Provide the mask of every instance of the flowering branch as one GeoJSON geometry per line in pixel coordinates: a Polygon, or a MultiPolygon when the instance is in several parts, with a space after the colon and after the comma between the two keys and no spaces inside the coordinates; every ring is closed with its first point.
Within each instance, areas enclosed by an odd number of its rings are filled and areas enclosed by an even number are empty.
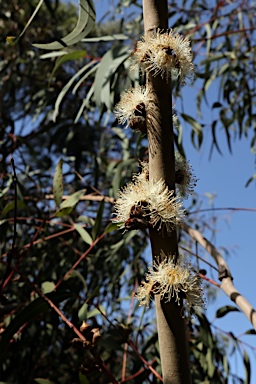
{"type": "MultiPolygon", "coordinates": [[[[175,189],[175,166],[174,143],[172,115],[171,113],[172,105],[172,96],[171,81],[168,81],[169,76],[169,72],[158,70],[154,67],[150,66],[147,59],[151,56],[152,46],[150,43],[149,51],[145,53],[145,58],[147,81],[146,86],[150,95],[151,100],[154,105],[154,111],[149,117],[150,125],[147,132],[149,147],[149,179],[156,183],[160,180],[163,180],[171,191],[175,189]]],[[[157,294],[155,298],[158,333],[162,372],[164,383],[173,384],[191,383],[191,379],[189,362],[185,320],[180,315],[181,309],[174,300],[167,302],[161,299],[161,295],[157,294]]],[[[156,36],[157,31],[167,31],[168,25],[168,11],[167,0],[143,0],[143,12],[145,33],[144,42],[149,41],[156,36]]],[[[175,255],[176,262],[178,258],[178,248],[176,228],[172,228],[172,231],[165,236],[154,228],[150,228],[149,231],[152,251],[153,261],[158,259],[162,251],[167,255],[175,255]]],[[[166,46],[162,50],[161,54],[169,64],[168,56],[172,56],[175,61],[175,53],[170,47],[166,46]]],[[[159,262],[163,261],[160,257],[159,262]]]]}

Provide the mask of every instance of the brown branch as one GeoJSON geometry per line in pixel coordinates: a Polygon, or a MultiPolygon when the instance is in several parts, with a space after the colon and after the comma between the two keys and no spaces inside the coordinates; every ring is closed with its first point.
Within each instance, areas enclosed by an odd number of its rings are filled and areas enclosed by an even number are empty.
{"type": "MultiPolygon", "coordinates": [[[[11,266],[11,269],[20,275],[25,282],[44,300],[48,303],[51,308],[57,313],[64,323],[68,325],[79,338],[81,340],[86,343],[86,339],[85,337],[76,327],[64,314],[41,290],[37,285],[31,282],[29,278],[20,272],[19,269],[14,266],[11,266]]],[[[104,362],[101,358],[97,353],[97,352],[91,349],[90,350],[90,351],[97,362],[113,384],[118,384],[117,380],[116,380],[107,367],[104,362]]],[[[6,263],[2,261],[3,264],[8,264],[6,263]]]]}
{"type": "Polygon", "coordinates": [[[221,282],[221,288],[233,302],[237,303],[236,304],[246,316],[252,324],[256,331],[256,311],[252,306],[240,293],[235,287],[233,283],[233,279],[230,271],[227,264],[222,256],[218,251],[214,245],[209,241],[198,231],[192,228],[185,223],[181,223],[181,228],[192,238],[200,244],[214,259],[218,267],[219,273],[219,279],[221,282]]]}

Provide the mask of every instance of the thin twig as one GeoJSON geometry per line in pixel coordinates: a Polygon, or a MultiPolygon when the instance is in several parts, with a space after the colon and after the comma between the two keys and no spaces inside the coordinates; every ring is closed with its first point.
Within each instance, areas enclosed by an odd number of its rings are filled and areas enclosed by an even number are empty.
{"type": "Polygon", "coordinates": [[[11,249],[7,254],[7,267],[3,278],[1,283],[0,290],[0,294],[6,285],[5,282],[7,278],[9,282],[13,274],[11,270],[11,264],[15,254],[16,241],[17,237],[17,177],[15,167],[14,159],[12,158],[11,157],[11,161],[13,172],[13,176],[14,196],[14,218],[13,231],[13,235],[11,249]],[[8,276],[11,271],[11,276],[8,278],[8,276]]]}

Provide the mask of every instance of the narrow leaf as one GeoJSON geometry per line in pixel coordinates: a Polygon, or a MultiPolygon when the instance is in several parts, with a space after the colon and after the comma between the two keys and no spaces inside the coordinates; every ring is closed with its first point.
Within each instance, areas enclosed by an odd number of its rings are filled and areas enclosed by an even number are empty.
{"type": "Polygon", "coordinates": [[[99,205],[99,206],[97,214],[95,221],[95,223],[92,229],[92,239],[95,240],[98,235],[99,235],[101,227],[102,222],[102,218],[104,210],[104,200],[102,200],[99,205]]]}
{"type": "Polygon", "coordinates": [[[84,42],[88,42],[86,43],[95,42],[107,41],[120,40],[127,40],[128,38],[129,37],[123,34],[112,34],[114,35],[110,35],[95,37],[85,38],[81,41],[84,42]]]}
{"type": "Polygon", "coordinates": [[[220,318],[223,317],[230,312],[240,312],[240,310],[236,307],[228,305],[229,306],[224,306],[218,309],[216,313],[216,318],[220,318]]]}
{"type": "Polygon", "coordinates": [[[60,209],[56,211],[55,216],[58,217],[63,217],[68,215],[73,211],[73,207],[71,206],[67,207],[61,208],[60,209]]]}
{"type": "Polygon", "coordinates": [[[77,60],[81,58],[84,58],[86,54],[86,51],[84,50],[77,50],[69,53],[67,52],[66,51],[65,55],[61,55],[56,61],[54,68],[50,76],[49,83],[51,83],[53,77],[57,69],[64,63],[71,60],[77,60]]]}
{"type": "MultiPolygon", "coordinates": [[[[3,209],[1,214],[1,218],[5,218],[8,212],[9,212],[13,210],[14,210],[15,206],[15,202],[13,201],[9,202],[3,209]]],[[[22,201],[18,200],[17,203],[17,209],[26,208],[26,204],[22,201]]]]}
{"type": "Polygon", "coordinates": [[[60,207],[63,208],[70,207],[74,207],[79,201],[86,191],[86,189],[82,189],[82,190],[76,192],[71,195],[65,200],[61,203],[60,207]]]}
{"type": "Polygon", "coordinates": [[[249,357],[246,351],[247,350],[244,350],[244,354],[243,358],[245,369],[246,376],[244,384],[250,384],[251,382],[251,366],[249,357]]]}
{"type": "Polygon", "coordinates": [[[99,306],[100,310],[99,310],[96,308],[95,308],[88,313],[87,315],[87,319],[92,318],[90,317],[94,317],[98,315],[101,315],[101,311],[104,314],[106,314],[105,308],[101,305],[99,306]]]}
{"type": "Polygon", "coordinates": [[[38,378],[34,379],[33,380],[38,384],[55,384],[55,383],[48,379],[38,378]]]}
{"type": "Polygon", "coordinates": [[[80,0],[79,15],[78,21],[76,26],[72,32],[65,37],[57,41],[52,42],[47,44],[32,44],[36,47],[42,49],[55,50],[72,45],[80,41],[89,33],[93,26],[95,21],[95,10],[93,2],[90,0],[80,0]]]}
{"type": "Polygon", "coordinates": [[[251,329],[247,331],[244,333],[250,335],[255,335],[256,333],[255,329],[251,329]]]}
{"type": "Polygon", "coordinates": [[[106,233],[108,233],[114,231],[118,229],[118,223],[109,223],[106,227],[104,231],[106,233]]]}
{"type": "Polygon", "coordinates": [[[78,317],[80,321],[81,322],[87,320],[88,306],[89,305],[85,302],[79,310],[78,313],[78,317]]]}
{"type": "Polygon", "coordinates": [[[32,15],[26,24],[23,30],[18,37],[10,36],[9,35],[6,39],[7,43],[11,44],[12,45],[16,44],[19,40],[24,34],[36,15],[44,1],[45,0],[40,0],[34,11],[32,15]]]}
{"type": "Polygon", "coordinates": [[[87,231],[80,225],[76,223],[75,225],[74,223],[75,228],[78,232],[82,238],[84,242],[90,245],[94,242],[93,241],[91,237],[87,231]]]}
{"type": "Polygon", "coordinates": [[[91,66],[94,65],[95,61],[91,61],[91,62],[87,64],[78,71],[68,82],[63,88],[59,94],[55,103],[53,117],[52,116],[53,121],[56,121],[56,119],[59,114],[60,105],[64,97],[70,88],[77,78],[91,66]]]}
{"type": "Polygon", "coordinates": [[[55,202],[57,206],[60,206],[62,200],[63,192],[63,178],[62,169],[63,161],[64,160],[60,159],[56,167],[56,168],[53,181],[53,193],[55,202]]]}

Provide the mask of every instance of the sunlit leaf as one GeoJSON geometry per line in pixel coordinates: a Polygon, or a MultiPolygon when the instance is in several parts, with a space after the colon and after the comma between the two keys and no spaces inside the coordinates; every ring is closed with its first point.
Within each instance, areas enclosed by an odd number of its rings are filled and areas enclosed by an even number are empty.
{"type": "Polygon", "coordinates": [[[95,102],[99,108],[103,102],[109,109],[113,108],[110,102],[110,83],[112,75],[115,74],[119,66],[130,56],[131,50],[128,46],[119,46],[111,49],[103,56],[98,69],[95,77],[94,90],[94,94],[95,102]]]}
{"type": "Polygon", "coordinates": [[[56,119],[59,114],[60,105],[67,92],[68,92],[72,85],[79,76],[84,72],[91,66],[95,64],[95,61],[93,61],[87,64],[78,71],[68,82],[63,88],[59,94],[55,103],[53,117],[52,116],[53,121],[56,121],[56,119]]]}
{"type": "Polygon", "coordinates": [[[62,200],[63,192],[63,180],[62,169],[63,161],[64,160],[60,159],[56,167],[56,168],[53,181],[53,193],[55,202],[57,206],[60,206],[62,200]]]}
{"type": "Polygon", "coordinates": [[[7,37],[6,40],[8,43],[12,45],[18,42],[19,40],[24,34],[33,20],[35,16],[39,10],[44,1],[45,0],[40,0],[34,11],[32,15],[26,24],[23,30],[18,37],[10,36],[7,37]]]}
{"type": "Polygon", "coordinates": [[[85,38],[81,41],[83,42],[87,42],[88,43],[93,42],[110,41],[121,40],[125,40],[129,39],[129,37],[123,34],[114,34],[112,35],[101,36],[95,37],[85,38]]]}
{"type": "Polygon", "coordinates": [[[85,57],[86,53],[86,51],[84,50],[79,50],[68,53],[67,51],[65,55],[61,55],[61,57],[56,60],[56,63],[52,72],[50,76],[49,83],[51,83],[53,77],[58,68],[64,63],[68,61],[75,60],[77,60],[85,57]]]}
{"type": "Polygon", "coordinates": [[[49,293],[53,291],[55,287],[55,284],[53,282],[49,281],[46,281],[42,283],[41,286],[42,292],[45,294],[49,293]]]}
{"type": "Polygon", "coordinates": [[[60,209],[56,211],[55,216],[58,217],[63,217],[69,215],[71,215],[69,214],[73,211],[73,207],[71,206],[67,206],[69,207],[60,208],[60,209]]]}
{"type": "Polygon", "coordinates": [[[55,41],[50,43],[44,44],[33,44],[33,46],[42,49],[55,50],[72,45],[79,42],[89,33],[93,26],[95,21],[95,9],[92,0],[80,0],[79,5],[79,16],[77,24],[74,30],[64,38],[55,41]]]}
{"type": "Polygon", "coordinates": [[[76,223],[74,225],[75,228],[78,232],[82,238],[84,242],[90,245],[93,243],[93,240],[87,231],[80,225],[76,223]]]}
{"type": "Polygon", "coordinates": [[[37,378],[33,380],[38,384],[54,384],[56,383],[48,379],[41,378],[37,378]]]}
{"type": "Polygon", "coordinates": [[[89,305],[85,302],[79,310],[78,313],[78,317],[80,322],[87,320],[88,306],[89,305]]]}
{"type": "Polygon", "coordinates": [[[63,208],[70,207],[74,207],[79,201],[84,194],[85,194],[86,190],[87,189],[83,189],[81,190],[76,192],[71,195],[61,203],[60,207],[63,208]]]}
{"type": "Polygon", "coordinates": [[[93,310],[89,311],[87,315],[87,319],[89,319],[89,318],[97,316],[97,315],[106,314],[106,310],[105,310],[104,306],[100,305],[99,308],[100,309],[94,308],[93,310]]]}

